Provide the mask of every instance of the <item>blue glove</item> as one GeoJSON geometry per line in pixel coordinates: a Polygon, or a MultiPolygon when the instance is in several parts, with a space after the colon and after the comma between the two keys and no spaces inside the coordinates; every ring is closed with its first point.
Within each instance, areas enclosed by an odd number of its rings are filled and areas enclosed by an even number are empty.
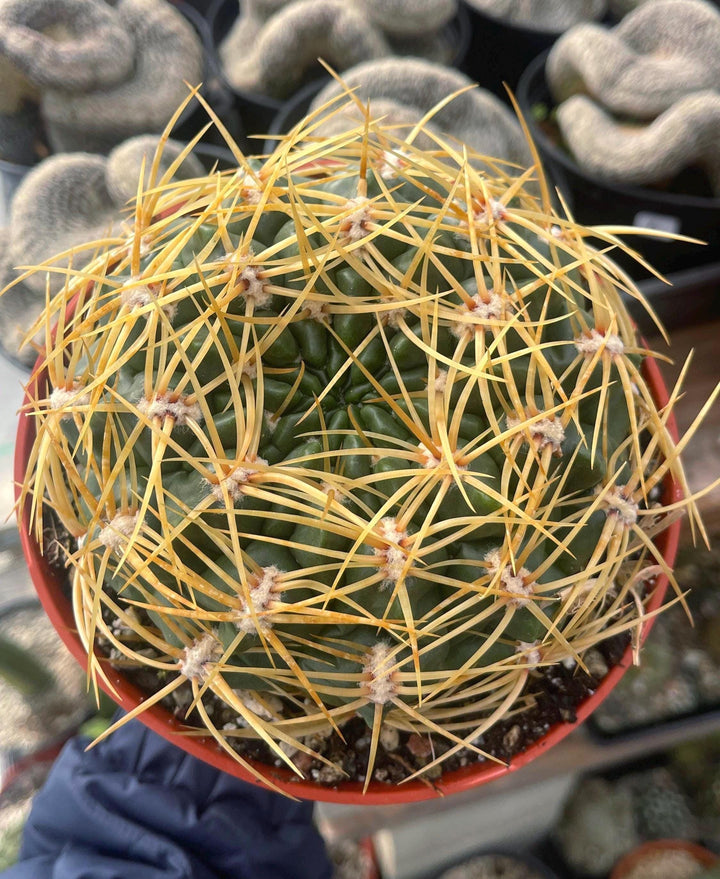
{"type": "Polygon", "coordinates": [[[311,803],[294,801],[223,773],[178,749],[136,721],[131,721],[91,751],[86,752],[87,739],[74,739],[64,748],[42,790],[37,794],[24,833],[19,862],[3,873],[0,879],[329,879],[332,871],[322,840],[313,823],[311,803]]]}

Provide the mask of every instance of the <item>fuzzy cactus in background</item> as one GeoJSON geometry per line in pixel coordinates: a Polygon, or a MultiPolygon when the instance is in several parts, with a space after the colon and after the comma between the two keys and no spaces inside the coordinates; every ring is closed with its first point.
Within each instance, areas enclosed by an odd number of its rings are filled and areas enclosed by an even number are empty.
{"type": "MultiPolygon", "coordinates": [[[[107,152],[126,138],[143,133],[160,133],[187,92],[187,84],[198,85],[203,77],[203,51],[198,35],[178,10],[165,0],[121,0],[114,6],[99,0],[0,0],[0,55],[5,69],[9,65],[26,91],[35,89],[49,146],[56,152],[83,150],[107,152]]],[[[32,165],[32,154],[24,160],[32,165]]]]}
{"type": "Polygon", "coordinates": [[[126,79],[132,71],[135,46],[117,11],[101,0],[3,0],[0,4],[0,53],[20,69],[30,82],[39,87],[59,88],[71,91],[86,91],[109,86],[126,79]]]}
{"type": "Polygon", "coordinates": [[[396,53],[429,54],[438,60],[448,61],[455,48],[438,44],[438,34],[457,11],[457,0],[393,0],[389,2],[350,2],[338,0],[294,0],[290,2],[269,4],[255,1],[242,5],[241,14],[220,47],[220,54],[226,74],[234,88],[275,98],[287,98],[309,75],[324,73],[317,63],[318,57],[329,63],[337,70],[343,71],[364,61],[396,53]]]}
{"type": "Polygon", "coordinates": [[[606,877],[616,862],[641,842],[636,826],[633,794],[627,787],[616,785],[602,778],[585,778],[580,781],[568,799],[553,835],[563,859],[573,872],[586,877],[606,877]]]}
{"type": "Polygon", "coordinates": [[[298,0],[286,6],[269,19],[249,45],[240,19],[239,36],[231,32],[221,47],[220,51],[228,78],[236,89],[268,95],[277,98],[287,97],[301,84],[308,71],[316,67],[318,57],[322,57],[341,71],[362,61],[389,53],[390,49],[381,32],[368,24],[367,18],[352,5],[340,0],[298,0]]]}
{"type": "MultiPolygon", "coordinates": [[[[424,152],[369,118],[349,133],[317,139],[311,118],[266,159],[239,158],[239,170],[174,183],[156,167],[138,197],[132,233],[105,240],[88,266],[75,265],[41,322],[60,322],[46,349],[47,378],[25,409],[38,428],[20,501],[39,540],[49,505],[78,543],[68,558],[78,630],[87,648],[99,641],[120,665],[157,673],[159,686],[127,718],[170,696],[187,693],[187,712],[255,777],[273,783],[232,746],[265,742],[275,759],[295,770],[329,731],[364,718],[371,744],[363,776],[369,785],[377,753],[400,734],[433,734],[438,742],[419,773],[431,772],[462,749],[484,760],[481,736],[508,713],[528,705],[538,669],[582,658],[598,641],[641,626],[643,585],[667,568],[650,539],[678,513],[674,507],[645,508],[644,500],[670,473],[684,486],[680,457],[666,428],[671,406],[659,410],[639,367],[644,354],[619,291],[639,292],[588,239],[616,244],[610,231],[590,231],[552,213],[547,186],[528,188],[532,175],[485,157],[485,174],[448,143],[424,152]]],[[[322,766],[334,783],[344,775],[342,765],[322,766]]],[[[104,674],[90,651],[91,675],[104,674]]]]}
{"type": "Polygon", "coordinates": [[[557,105],[557,122],[569,149],[583,168],[603,179],[641,185],[663,183],[687,167],[700,166],[706,171],[712,191],[720,194],[720,151],[716,148],[720,130],[720,10],[706,0],[659,0],[641,5],[614,28],[588,24],[571,29],[555,45],[547,60],[546,76],[557,105]]]}
{"type": "MultiPolygon", "coordinates": [[[[150,163],[160,141],[157,135],[142,135],[120,144],[107,157],[85,153],[62,154],[50,157],[33,169],[21,183],[13,199],[9,227],[0,231],[0,289],[14,282],[0,299],[0,326],[3,351],[30,367],[36,359],[38,341],[22,350],[25,334],[45,305],[47,290],[54,294],[63,288],[65,280],[61,273],[31,273],[25,276],[21,267],[40,264],[63,252],[67,254],[64,264],[87,260],[88,251],[83,257],[81,249],[88,241],[117,233],[126,220],[123,210],[135,194],[143,162],[150,163]]],[[[175,173],[180,177],[204,175],[203,164],[190,155],[175,173]]],[[[171,140],[166,143],[161,163],[163,172],[181,153],[183,145],[171,140]]]]}
{"type": "Polygon", "coordinates": [[[158,133],[162,131],[176,108],[186,96],[188,85],[198,86],[203,78],[203,52],[199,38],[190,23],[165,0],[121,0],[114,9],[134,44],[133,67],[130,76],[115,85],[92,90],[72,92],[61,89],[46,89],[43,94],[42,111],[51,145],[57,152],[83,149],[104,152],[126,139],[142,133],[158,133]]]}
{"type": "Polygon", "coordinates": [[[317,112],[342,93],[344,88],[353,89],[356,99],[341,115],[331,106],[318,130],[322,133],[331,133],[356,126],[361,119],[364,105],[369,102],[374,117],[382,118],[386,126],[396,126],[398,131],[407,132],[416,124],[430,115],[425,134],[417,144],[432,149],[437,132],[465,144],[473,151],[481,155],[489,155],[526,167],[530,162],[530,152],[517,120],[505,104],[489,92],[476,88],[468,89],[474,82],[458,71],[422,59],[406,58],[385,58],[361,64],[345,72],[341,82],[332,81],[320,91],[311,104],[311,112],[317,112]],[[450,95],[456,95],[452,100],[441,106],[450,95]]]}
{"type": "Polygon", "coordinates": [[[581,22],[600,19],[606,11],[606,0],[466,0],[469,6],[490,16],[530,28],[555,32],[561,32],[581,22]]]}

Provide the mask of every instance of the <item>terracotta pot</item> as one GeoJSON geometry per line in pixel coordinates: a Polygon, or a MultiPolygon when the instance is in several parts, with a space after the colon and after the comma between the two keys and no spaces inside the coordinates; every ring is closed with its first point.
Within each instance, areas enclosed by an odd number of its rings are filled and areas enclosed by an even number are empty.
{"type": "Polygon", "coordinates": [[[637,865],[650,856],[662,852],[678,851],[688,853],[697,860],[698,864],[704,868],[709,868],[720,862],[720,856],[701,846],[684,840],[654,840],[643,844],[626,855],[616,864],[609,879],[625,879],[637,865]]]}
{"type": "MultiPolygon", "coordinates": [[[[276,787],[296,797],[313,800],[349,804],[386,805],[414,802],[468,790],[518,770],[557,744],[582,723],[607,696],[632,663],[632,650],[630,644],[619,663],[612,668],[594,692],[576,708],[576,722],[560,722],[522,752],[514,756],[508,765],[491,762],[478,763],[445,773],[432,787],[419,779],[393,786],[372,780],[365,793],[360,781],[341,782],[335,789],[307,780],[299,780],[290,770],[252,761],[254,766],[268,777],[276,787]]],[[[36,591],[53,624],[69,650],[83,666],[87,667],[87,657],[75,624],[72,603],[67,596],[62,577],[49,566],[30,528],[31,505],[26,503],[19,526],[23,550],[36,591]]],[[[246,769],[222,750],[211,736],[199,737],[182,735],[183,724],[161,705],[153,705],[140,715],[144,724],[190,754],[223,771],[253,783],[259,783],[246,769]]],[[[115,693],[100,679],[100,684],[121,707],[129,712],[146,698],[145,694],[125,678],[96,650],[110,686],[115,688],[115,693]]],[[[17,434],[14,468],[16,498],[19,497],[35,435],[34,417],[21,415],[17,434]]],[[[646,379],[659,409],[668,403],[668,394],[656,362],[647,358],[643,367],[646,379]]],[[[657,537],[656,544],[667,564],[672,567],[677,551],[681,521],[676,521],[657,537]]],[[[662,606],[667,586],[667,578],[661,575],[645,606],[649,613],[662,606]]],[[[47,370],[42,368],[40,359],[28,386],[25,403],[36,397],[36,388],[42,390],[47,380],[47,370]]],[[[667,505],[680,501],[683,496],[681,488],[668,474],[663,484],[662,503],[667,505]]],[[[675,420],[671,414],[667,427],[675,441],[678,437],[675,420]]],[[[641,640],[645,639],[653,623],[652,617],[643,626],[641,640]]]]}

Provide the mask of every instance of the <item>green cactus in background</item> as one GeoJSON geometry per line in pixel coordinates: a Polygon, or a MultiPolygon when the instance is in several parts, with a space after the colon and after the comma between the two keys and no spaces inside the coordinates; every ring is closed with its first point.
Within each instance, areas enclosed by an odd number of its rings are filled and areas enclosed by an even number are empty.
{"type": "MultiPolygon", "coordinates": [[[[419,771],[426,772],[463,747],[483,756],[477,738],[532,693],[533,669],[581,658],[599,640],[641,625],[643,584],[666,567],[650,540],[678,511],[644,506],[643,499],[670,474],[684,484],[679,456],[666,427],[672,406],[659,409],[639,368],[644,354],[619,291],[640,294],[589,238],[616,245],[612,232],[586,229],[552,213],[546,186],[537,198],[535,176],[484,157],[485,172],[440,139],[434,151],[422,151],[371,120],[332,138],[314,138],[312,116],[267,159],[247,159],[237,150],[238,170],[180,182],[154,170],[138,197],[131,234],[105,241],[87,267],[74,266],[43,320],[60,323],[46,350],[47,379],[25,411],[38,427],[20,503],[32,507],[33,528],[41,538],[45,504],[55,510],[78,544],[69,558],[79,633],[88,647],[101,637],[126,664],[151,666],[166,680],[129,718],[191,682],[194,708],[221,747],[245,762],[231,747],[238,737],[264,741],[291,768],[287,751],[313,753],[306,739],[361,715],[371,728],[369,782],[382,728],[443,735],[449,747],[419,771]],[[207,704],[210,698],[224,701],[242,721],[233,729],[217,728],[207,704]]],[[[92,675],[103,672],[91,652],[92,675]]]]}

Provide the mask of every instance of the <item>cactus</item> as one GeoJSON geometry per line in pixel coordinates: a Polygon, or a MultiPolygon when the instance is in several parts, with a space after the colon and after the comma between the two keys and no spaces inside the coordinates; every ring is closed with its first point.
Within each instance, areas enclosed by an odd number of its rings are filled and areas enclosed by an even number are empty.
{"type": "Polygon", "coordinates": [[[580,781],[566,802],[560,819],[554,833],[555,840],[563,859],[573,872],[586,877],[605,877],[619,859],[642,841],[635,827],[633,796],[629,790],[604,779],[590,777],[580,781]]]}
{"type": "MultiPolygon", "coordinates": [[[[137,183],[143,162],[150,163],[160,140],[157,135],[145,135],[129,139],[115,148],[108,157],[83,153],[64,154],[50,157],[33,169],[22,182],[13,198],[9,227],[0,231],[0,289],[13,283],[0,300],[0,324],[3,350],[29,367],[34,363],[41,339],[21,350],[23,339],[45,304],[47,290],[56,294],[65,284],[62,273],[32,273],[26,277],[20,267],[40,263],[62,252],[68,253],[66,263],[79,260],[82,246],[91,240],[109,234],[123,222],[122,209],[137,192],[137,183]]],[[[199,176],[205,172],[197,157],[190,156],[174,172],[178,177],[199,176]]],[[[164,171],[182,153],[183,145],[173,140],[167,140],[160,164],[164,171]]]]}
{"type": "Polygon", "coordinates": [[[106,153],[122,141],[136,135],[162,132],[176,107],[187,94],[187,83],[196,87],[203,79],[203,51],[198,35],[180,13],[164,0],[120,0],[115,10],[134,43],[132,75],[116,84],[91,90],[74,92],[49,87],[43,91],[41,107],[51,146],[56,152],[83,149],[106,153]]]}
{"type": "Polygon", "coordinates": [[[228,78],[236,89],[259,93],[276,98],[286,98],[301,84],[305,75],[317,66],[317,57],[323,57],[341,71],[364,60],[390,53],[390,49],[381,32],[370,24],[361,11],[341,0],[297,0],[273,15],[251,39],[241,17],[238,21],[237,30],[230,33],[219,49],[228,78]]]}
{"type": "Polygon", "coordinates": [[[358,102],[351,105],[346,113],[340,114],[332,107],[328,112],[328,120],[318,129],[322,133],[331,133],[355,126],[361,121],[364,106],[368,101],[374,115],[406,132],[415,124],[430,116],[425,137],[415,143],[432,150],[437,132],[468,145],[475,153],[497,157],[526,168],[530,161],[530,153],[517,120],[501,100],[484,90],[475,88],[467,91],[472,82],[466,75],[438,64],[415,58],[383,58],[358,65],[343,74],[342,82],[332,81],[320,91],[312,103],[310,112],[317,111],[341,94],[344,88],[353,89],[358,102]],[[456,95],[452,101],[443,105],[448,97],[465,89],[465,93],[456,95]]]}
{"type": "Polygon", "coordinates": [[[116,84],[129,76],[133,67],[134,43],[117,11],[101,0],[3,0],[0,4],[0,52],[25,74],[29,81],[39,87],[59,88],[71,91],[87,91],[116,84]]]}
{"type": "MultiPolygon", "coordinates": [[[[617,244],[608,231],[592,232],[552,213],[546,184],[540,199],[512,167],[485,157],[486,175],[443,140],[424,152],[371,119],[335,138],[314,138],[312,117],[267,159],[246,159],[236,148],[239,170],[176,183],[155,172],[140,190],[131,234],[104,241],[87,267],[74,266],[43,320],[60,322],[46,349],[47,378],[26,408],[38,428],[19,502],[40,539],[48,505],[78,542],[68,559],[80,636],[88,647],[98,639],[123,663],[153,668],[162,682],[125,720],[183,688],[191,689],[189,712],[256,778],[273,783],[232,747],[244,740],[264,742],[284,765],[314,753],[306,741],[361,718],[369,725],[368,785],[382,730],[433,733],[447,745],[417,773],[429,772],[461,749],[486,758],[476,741],[497,721],[532,697],[535,670],[576,658],[606,637],[641,626],[643,585],[667,568],[650,538],[677,514],[673,508],[644,508],[643,499],[671,473],[684,486],[681,464],[666,425],[671,407],[659,410],[638,365],[644,355],[619,290],[640,294],[588,237],[617,244]],[[226,730],[214,722],[221,704],[240,719],[226,730]]],[[[103,675],[91,652],[90,672],[103,675]]]]}
{"type": "Polygon", "coordinates": [[[470,6],[493,17],[531,28],[559,33],[581,22],[602,18],[606,8],[606,0],[555,0],[466,0],[470,6]]]}
{"type": "Polygon", "coordinates": [[[548,879],[549,875],[545,869],[541,873],[526,861],[514,856],[502,854],[485,854],[470,859],[441,873],[438,879],[548,879]]]}
{"type": "Polygon", "coordinates": [[[162,132],[173,112],[188,92],[185,84],[198,85],[203,77],[202,47],[198,35],[178,10],[164,0],[120,0],[114,8],[102,0],[0,0],[0,52],[4,67],[11,66],[22,90],[36,90],[49,146],[56,152],[84,150],[106,152],[133,135],[162,132]]]}
{"type": "Polygon", "coordinates": [[[294,0],[283,4],[248,3],[220,47],[220,54],[226,74],[234,88],[275,98],[286,98],[316,69],[319,76],[323,72],[317,65],[318,56],[342,71],[368,60],[394,54],[427,55],[437,61],[448,61],[455,49],[437,35],[457,11],[457,0],[395,0],[391,2],[356,0],[294,0]]]}
{"type": "Polygon", "coordinates": [[[612,30],[598,25],[581,25],[568,31],[551,50],[546,66],[547,79],[558,106],[557,119],[563,138],[580,165],[600,178],[642,185],[663,183],[688,167],[698,165],[706,171],[714,193],[720,192],[720,159],[715,146],[720,128],[720,99],[716,91],[720,76],[720,11],[705,0],[659,0],[641,5],[612,30]]]}

